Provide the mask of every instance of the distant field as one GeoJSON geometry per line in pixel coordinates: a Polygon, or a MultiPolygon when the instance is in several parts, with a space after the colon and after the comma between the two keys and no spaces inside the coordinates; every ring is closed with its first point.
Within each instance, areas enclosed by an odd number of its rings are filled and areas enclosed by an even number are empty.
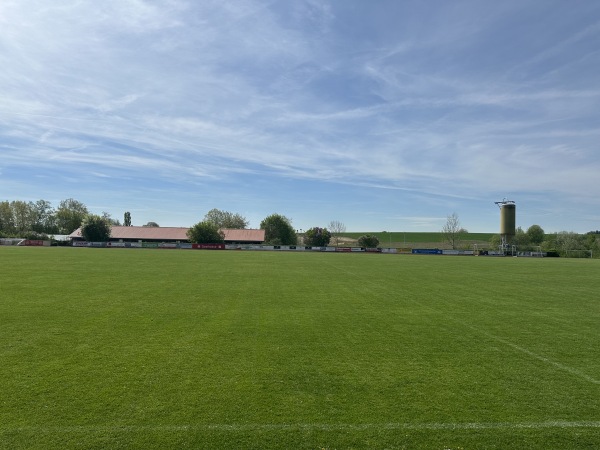
{"type": "MultiPolygon", "coordinates": [[[[442,246],[446,243],[442,233],[428,232],[376,232],[353,232],[351,233],[343,233],[341,236],[353,239],[357,239],[366,234],[372,234],[378,237],[381,247],[392,242],[392,247],[402,247],[405,243],[410,247],[414,247],[414,244],[428,244],[442,246]]],[[[467,233],[462,238],[465,243],[473,242],[474,243],[488,243],[495,233],[467,233]]]]}
{"type": "Polygon", "coordinates": [[[367,254],[0,247],[0,449],[90,448],[268,448],[593,449],[600,448],[600,261],[587,259],[462,257],[367,254]]]}

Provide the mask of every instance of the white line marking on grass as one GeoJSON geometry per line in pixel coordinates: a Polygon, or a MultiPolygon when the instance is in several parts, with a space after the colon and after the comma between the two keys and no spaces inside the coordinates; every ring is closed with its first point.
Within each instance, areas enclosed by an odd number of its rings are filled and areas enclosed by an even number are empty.
{"type": "Polygon", "coordinates": [[[475,422],[465,423],[371,423],[357,424],[331,423],[259,424],[200,424],[176,425],[137,426],[133,425],[113,426],[76,426],[54,427],[0,427],[0,432],[67,433],[104,433],[127,432],[164,431],[184,432],[193,431],[241,432],[264,431],[292,431],[296,430],[315,431],[408,430],[420,431],[433,430],[479,430],[502,429],[516,430],[521,429],[545,429],[600,428],[600,421],[547,421],[545,422],[523,422],[519,423],[503,422],[479,423],[475,422]]]}
{"type": "MultiPolygon", "coordinates": [[[[413,299],[408,299],[421,307],[427,308],[439,314],[443,314],[445,317],[489,338],[506,345],[514,349],[530,356],[538,360],[553,366],[594,384],[600,384],[600,380],[592,377],[574,368],[557,362],[543,356],[537,354],[523,347],[498,336],[492,334],[475,326],[461,320],[428,304],[417,301],[413,299]]],[[[331,265],[338,270],[343,271],[359,279],[360,275],[339,267],[331,265]]],[[[381,289],[381,285],[366,279],[365,282],[381,289]]],[[[383,294],[390,295],[386,290],[383,294]]]]}
{"type": "Polygon", "coordinates": [[[594,384],[600,384],[600,381],[572,367],[557,362],[531,351],[508,340],[495,335],[454,317],[444,312],[444,316],[462,325],[463,326],[514,349],[538,360],[574,375],[594,384]]]}
{"type": "Polygon", "coordinates": [[[463,323],[460,320],[452,318],[454,320],[473,330],[478,332],[488,337],[515,349],[543,362],[554,366],[557,368],[577,376],[589,382],[596,384],[600,384],[600,381],[576,369],[557,362],[537,354],[525,348],[511,342],[503,338],[494,335],[471,325],[463,323]]]}

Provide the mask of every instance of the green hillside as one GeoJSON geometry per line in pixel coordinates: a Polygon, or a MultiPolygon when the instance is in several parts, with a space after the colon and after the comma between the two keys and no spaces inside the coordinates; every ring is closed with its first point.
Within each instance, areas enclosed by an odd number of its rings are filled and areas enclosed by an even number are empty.
{"type": "MultiPolygon", "coordinates": [[[[426,244],[441,248],[448,247],[441,232],[347,232],[340,235],[348,240],[357,240],[361,235],[370,234],[377,236],[380,241],[380,246],[415,248],[421,244],[426,244]]],[[[472,247],[473,244],[483,245],[487,245],[494,233],[468,233],[462,236],[462,246],[472,247]]]]}

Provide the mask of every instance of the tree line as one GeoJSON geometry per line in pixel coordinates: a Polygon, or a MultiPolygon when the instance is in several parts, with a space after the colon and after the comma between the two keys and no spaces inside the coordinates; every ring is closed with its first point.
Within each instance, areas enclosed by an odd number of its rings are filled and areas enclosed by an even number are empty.
{"type": "MultiPolygon", "coordinates": [[[[19,200],[10,201],[6,200],[0,202],[0,237],[7,238],[46,239],[50,236],[70,234],[82,225],[87,216],[92,216],[85,204],[73,198],[69,198],[59,202],[56,208],[49,201],[41,199],[35,202],[31,201],[27,202],[19,200]]],[[[99,217],[110,226],[132,226],[131,212],[124,212],[123,224],[117,219],[112,218],[109,213],[103,212],[99,217]]],[[[154,222],[148,222],[145,226],[160,226],[154,222]]]]}
{"type": "MultiPolygon", "coordinates": [[[[291,219],[281,214],[273,213],[263,219],[260,223],[260,229],[266,230],[264,244],[271,245],[298,245],[300,240],[298,235],[302,235],[302,245],[314,247],[322,247],[327,246],[333,241],[335,245],[339,244],[340,235],[346,231],[345,225],[339,221],[330,221],[329,228],[313,227],[301,233],[294,229],[291,219]]],[[[213,209],[207,213],[202,221],[192,226],[188,232],[188,237],[191,242],[198,243],[224,243],[224,237],[222,229],[244,229],[249,225],[245,217],[230,212],[213,209]]],[[[379,244],[378,237],[371,235],[365,235],[358,239],[358,246],[369,248],[376,248],[379,244]]]]}
{"type": "MultiPolygon", "coordinates": [[[[130,212],[124,212],[123,222],[104,212],[100,215],[92,214],[84,203],[72,198],[59,201],[58,207],[54,207],[51,202],[42,199],[34,202],[17,200],[0,202],[0,238],[46,239],[50,236],[59,235],[67,235],[80,228],[85,240],[97,242],[110,240],[110,230],[112,226],[132,226],[132,217],[130,212]]],[[[214,208],[207,212],[203,220],[190,228],[188,235],[190,241],[201,243],[217,243],[223,241],[222,229],[246,229],[250,222],[240,214],[214,208]]],[[[297,245],[298,235],[289,218],[283,215],[275,213],[264,218],[260,224],[260,228],[265,230],[265,243],[273,245],[297,245]]],[[[317,227],[307,231],[305,238],[305,245],[321,246],[328,245],[332,238],[337,239],[340,233],[345,232],[345,227],[341,222],[333,221],[329,224],[332,231],[317,227]]],[[[149,222],[142,226],[158,227],[157,222],[149,222]]]]}
{"type": "MultiPolygon", "coordinates": [[[[515,246],[518,251],[541,251],[555,254],[559,256],[566,256],[573,252],[580,251],[591,252],[594,257],[600,256],[600,243],[598,237],[600,231],[591,231],[585,234],[563,231],[556,233],[547,234],[540,225],[535,224],[530,226],[525,230],[521,227],[516,228],[515,235],[510,237],[508,245],[515,246]]],[[[463,242],[468,236],[468,231],[462,227],[457,214],[447,216],[447,220],[441,231],[444,241],[454,249],[463,248],[463,242]]],[[[501,236],[498,234],[491,237],[489,244],[490,249],[495,250],[501,247],[501,236]]]]}
{"type": "MultiPolygon", "coordinates": [[[[85,204],[71,197],[60,202],[55,209],[48,200],[28,201],[0,201],[0,237],[5,238],[45,239],[53,235],[68,235],[81,226],[84,239],[91,241],[107,241],[110,237],[110,227],[115,226],[132,226],[131,212],[124,212],[123,223],[104,212],[100,215],[91,214],[85,204]]],[[[566,255],[570,252],[578,250],[592,251],[595,256],[600,254],[599,231],[592,231],[584,235],[565,231],[547,235],[540,225],[532,225],[526,231],[519,227],[509,245],[515,245],[519,251],[538,250],[566,255]]],[[[260,228],[265,230],[265,245],[299,245],[299,234],[303,235],[301,244],[309,246],[326,246],[332,243],[337,246],[341,235],[347,231],[345,225],[338,221],[331,221],[327,228],[313,227],[301,233],[294,229],[291,219],[281,214],[274,213],[261,220],[260,228]]],[[[246,229],[250,222],[240,214],[213,208],[205,214],[204,218],[189,229],[188,237],[191,242],[202,243],[219,243],[224,241],[223,229],[246,229]]],[[[461,226],[457,215],[454,213],[448,217],[442,232],[444,238],[452,248],[459,248],[469,232],[461,226]]],[[[371,235],[364,235],[359,238],[358,246],[375,249],[379,244],[378,237],[371,235]]],[[[490,249],[498,248],[500,244],[500,235],[495,235],[490,242],[490,249]]],[[[149,222],[142,226],[159,227],[157,222],[149,222]]]]}
{"type": "Polygon", "coordinates": [[[89,213],[87,207],[82,203],[74,199],[70,198],[60,202],[56,209],[48,200],[39,200],[35,202],[27,202],[18,200],[0,202],[0,235],[4,237],[21,237],[26,238],[31,237],[35,238],[45,235],[69,234],[79,227],[84,217],[89,213]]]}

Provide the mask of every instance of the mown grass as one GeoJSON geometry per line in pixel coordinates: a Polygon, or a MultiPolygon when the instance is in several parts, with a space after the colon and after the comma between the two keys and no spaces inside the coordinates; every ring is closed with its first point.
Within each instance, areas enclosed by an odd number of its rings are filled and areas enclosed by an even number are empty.
{"type": "Polygon", "coordinates": [[[600,299],[599,261],[585,260],[347,254],[42,248],[0,248],[0,447],[5,448],[209,448],[598,448],[600,444],[600,299]]]}

